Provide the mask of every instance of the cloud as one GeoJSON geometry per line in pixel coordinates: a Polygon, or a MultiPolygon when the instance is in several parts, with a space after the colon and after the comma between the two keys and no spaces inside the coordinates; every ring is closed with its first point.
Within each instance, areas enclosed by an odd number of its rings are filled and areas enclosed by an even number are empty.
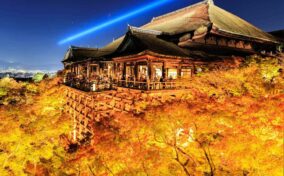
{"type": "Polygon", "coordinates": [[[7,72],[12,73],[34,73],[32,74],[37,73],[55,73],[58,71],[56,70],[30,70],[20,69],[11,68],[7,69],[3,69],[1,70],[0,68],[0,73],[9,73],[7,72]]]}
{"type": "Polygon", "coordinates": [[[13,70],[25,70],[25,71],[29,70],[34,71],[32,70],[37,70],[52,71],[59,70],[61,69],[60,65],[55,63],[39,64],[31,65],[33,64],[26,64],[18,62],[15,62],[0,60],[0,71],[13,70]]]}

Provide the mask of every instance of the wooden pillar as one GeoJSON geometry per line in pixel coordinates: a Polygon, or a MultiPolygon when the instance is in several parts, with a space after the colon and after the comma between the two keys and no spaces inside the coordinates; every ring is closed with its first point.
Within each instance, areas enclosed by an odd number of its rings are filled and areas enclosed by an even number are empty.
{"type": "Polygon", "coordinates": [[[181,75],[182,67],[179,63],[177,70],[177,77],[180,78],[181,78],[181,75]]]}
{"type": "Polygon", "coordinates": [[[90,77],[90,62],[87,62],[87,78],[89,81],[90,77]]]}
{"type": "Polygon", "coordinates": [[[156,72],[156,70],[154,68],[154,64],[152,62],[150,66],[151,66],[151,80],[154,80],[156,72]]]}
{"type": "MultiPolygon", "coordinates": [[[[98,75],[99,75],[99,63],[97,61],[93,67],[95,67],[95,74],[98,75]]],[[[93,69],[94,71],[94,68],[93,69]]]]}
{"type": "Polygon", "coordinates": [[[76,64],[76,75],[80,74],[79,73],[79,66],[80,65],[76,64]]]}
{"type": "Polygon", "coordinates": [[[152,79],[152,62],[148,60],[147,63],[147,73],[146,86],[147,88],[145,89],[149,90],[150,88],[150,82],[152,79]]]}
{"type": "Polygon", "coordinates": [[[134,77],[136,81],[138,78],[138,66],[137,62],[134,62],[134,77]]]}
{"type": "Polygon", "coordinates": [[[77,69],[78,67],[78,75],[80,75],[81,69],[81,67],[79,63],[77,69]]]}
{"type": "Polygon", "coordinates": [[[192,75],[193,77],[196,73],[196,69],[195,64],[193,64],[192,75]]]}
{"type": "Polygon", "coordinates": [[[98,66],[99,74],[100,75],[102,75],[102,64],[104,63],[99,62],[98,66]]]}
{"type": "Polygon", "coordinates": [[[80,73],[80,66],[81,65],[77,64],[77,75],[81,74],[80,73]]]}
{"type": "Polygon", "coordinates": [[[114,79],[115,73],[115,66],[114,62],[111,62],[110,64],[111,68],[110,69],[112,79],[113,77],[114,79]]]}
{"type": "Polygon", "coordinates": [[[114,70],[114,66],[113,62],[109,62],[108,65],[109,73],[109,77],[113,77],[114,70]]]}
{"type": "Polygon", "coordinates": [[[163,62],[162,69],[162,76],[164,80],[166,77],[166,73],[165,62],[163,62]]]}
{"type": "Polygon", "coordinates": [[[106,63],[107,71],[107,76],[110,77],[111,75],[110,63],[106,63]]]}
{"type": "Polygon", "coordinates": [[[76,142],[77,142],[77,125],[76,116],[76,112],[73,108],[73,141],[76,142]]]}
{"type": "Polygon", "coordinates": [[[147,71],[148,69],[148,74],[149,80],[152,80],[153,78],[153,65],[151,61],[148,61],[147,63],[148,67],[147,71]]]}
{"type": "Polygon", "coordinates": [[[126,63],[124,61],[123,66],[123,72],[122,79],[125,80],[126,80],[126,63]]]}
{"type": "Polygon", "coordinates": [[[113,78],[115,79],[117,76],[117,71],[118,73],[117,69],[117,65],[114,61],[113,64],[113,78]]]}
{"type": "Polygon", "coordinates": [[[116,63],[116,71],[115,72],[117,80],[121,80],[121,73],[122,75],[121,70],[121,64],[120,63],[116,63]]]}

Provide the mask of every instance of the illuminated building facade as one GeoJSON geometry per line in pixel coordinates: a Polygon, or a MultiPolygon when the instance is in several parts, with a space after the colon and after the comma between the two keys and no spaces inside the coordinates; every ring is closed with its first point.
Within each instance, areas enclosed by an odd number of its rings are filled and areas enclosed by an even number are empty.
{"type": "Polygon", "coordinates": [[[244,58],[249,55],[258,54],[270,55],[276,52],[279,42],[275,37],[261,30],[242,19],[216,6],[212,0],[207,0],[188,7],[157,17],[147,24],[141,27],[135,27],[129,26],[126,34],[103,48],[90,48],[70,47],[65,56],[63,62],[65,69],[68,73],[66,80],[70,84],[75,87],[83,87],[95,90],[110,89],[114,86],[151,90],[155,89],[178,88],[174,81],[177,79],[187,80],[194,75],[204,71],[218,69],[228,69],[238,67],[244,58]]]}

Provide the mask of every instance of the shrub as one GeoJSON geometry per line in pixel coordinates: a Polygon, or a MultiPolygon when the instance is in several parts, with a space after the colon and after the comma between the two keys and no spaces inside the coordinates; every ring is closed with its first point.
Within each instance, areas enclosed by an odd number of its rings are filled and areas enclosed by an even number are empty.
{"type": "Polygon", "coordinates": [[[39,93],[39,89],[38,86],[37,86],[33,84],[27,84],[26,86],[26,90],[28,93],[32,93],[35,94],[39,93]]]}
{"type": "Polygon", "coordinates": [[[1,79],[0,80],[0,88],[12,89],[17,90],[21,89],[23,86],[23,84],[19,83],[18,82],[11,78],[3,78],[1,79]]]}
{"type": "Polygon", "coordinates": [[[49,77],[47,76],[49,75],[42,73],[37,73],[32,77],[34,78],[32,78],[35,83],[41,82],[43,80],[49,77]]]}
{"type": "Polygon", "coordinates": [[[8,105],[13,104],[20,104],[27,103],[28,98],[30,100],[31,100],[31,96],[39,92],[37,86],[33,84],[18,82],[11,78],[2,78],[4,79],[0,79],[0,104],[8,105]]]}
{"type": "Polygon", "coordinates": [[[281,68],[278,58],[266,57],[265,58],[258,56],[250,56],[252,57],[248,57],[244,63],[243,66],[248,67],[254,66],[258,66],[260,73],[265,82],[271,82],[276,77],[280,75],[279,71],[281,68]]]}
{"type": "Polygon", "coordinates": [[[0,87],[0,98],[6,96],[8,93],[7,89],[5,88],[0,87]]]}
{"type": "Polygon", "coordinates": [[[279,74],[279,69],[281,68],[279,64],[278,65],[278,60],[276,59],[270,58],[267,58],[263,59],[260,65],[260,68],[261,74],[265,81],[270,82],[276,77],[279,76],[280,72],[279,74]]]}

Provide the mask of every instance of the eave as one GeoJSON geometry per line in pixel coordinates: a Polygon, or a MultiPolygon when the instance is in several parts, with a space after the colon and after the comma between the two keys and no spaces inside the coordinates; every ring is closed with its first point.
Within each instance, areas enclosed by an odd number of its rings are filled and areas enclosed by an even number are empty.
{"type": "Polygon", "coordinates": [[[158,58],[174,60],[189,59],[190,59],[189,57],[185,57],[175,56],[165,55],[150,51],[151,50],[146,50],[137,54],[130,55],[118,57],[113,58],[113,61],[118,62],[123,62],[127,60],[128,61],[135,61],[139,60],[143,57],[147,56],[149,58],[153,57],[158,58]]]}
{"type": "MultiPolygon", "coordinates": [[[[209,44],[201,43],[190,41],[189,40],[187,41],[181,42],[178,44],[180,47],[196,49],[208,50],[212,50],[218,52],[218,51],[223,52],[221,51],[226,51],[226,53],[235,53],[242,55],[248,55],[257,54],[255,53],[257,52],[252,49],[248,49],[232,47],[217,45],[213,44],[209,44]]],[[[229,54],[231,55],[233,54],[229,54]]]]}
{"type": "Polygon", "coordinates": [[[245,35],[244,34],[234,33],[230,31],[227,31],[222,29],[218,29],[218,28],[214,26],[214,27],[210,32],[211,34],[220,35],[218,36],[228,37],[241,40],[248,41],[256,42],[261,43],[268,43],[279,44],[279,43],[276,39],[275,41],[262,38],[258,38],[245,35]]]}

